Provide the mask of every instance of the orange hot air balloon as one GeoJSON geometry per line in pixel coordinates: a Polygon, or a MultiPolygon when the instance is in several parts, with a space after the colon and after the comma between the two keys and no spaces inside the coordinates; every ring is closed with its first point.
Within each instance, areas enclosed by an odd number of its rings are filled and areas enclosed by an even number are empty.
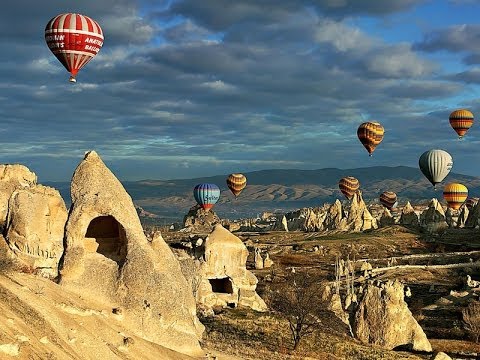
{"type": "Polygon", "coordinates": [[[238,173],[234,173],[232,174],[231,174],[227,177],[226,182],[228,187],[234,195],[236,199],[241,192],[246,186],[247,182],[247,181],[246,177],[242,174],[238,173]]]}
{"type": "Polygon", "coordinates": [[[339,180],[339,188],[348,200],[352,199],[355,193],[357,193],[358,190],[360,186],[359,180],[354,177],[348,176],[350,177],[345,177],[339,180]]]}
{"type": "Polygon", "coordinates": [[[45,40],[49,48],[66,69],[71,73],[70,82],[75,83],[75,78],[79,70],[89,62],[100,50],[104,41],[103,31],[98,23],[87,16],[73,13],[64,13],[56,16],[51,19],[46,26],[45,31],[45,40]]]}
{"type": "Polygon", "coordinates": [[[456,210],[460,208],[463,203],[464,203],[468,196],[468,191],[467,187],[462,184],[456,183],[448,183],[444,188],[443,192],[444,198],[448,204],[449,207],[456,210]]]}
{"type": "Polygon", "coordinates": [[[364,122],[358,127],[357,131],[357,135],[360,141],[367,150],[370,156],[371,156],[376,147],[382,142],[384,135],[384,128],[380,123],[376,122],[364,122]]]}
{"type": "Polygon", "coordinates": [[[388,191],[384,191],[380,196],[380,203],[389,210],[390,210],[396,206],[397,204],[397,196],[394,192],[388,191]]]}
{"type": "Polygon", "coordinates": [[[449,122],[452,127],[456,132],[461,139],[473,124],[474,120],[473,113],[468,110],[464,109],[460,109],[452,112],[449,117],[449,122]]]}

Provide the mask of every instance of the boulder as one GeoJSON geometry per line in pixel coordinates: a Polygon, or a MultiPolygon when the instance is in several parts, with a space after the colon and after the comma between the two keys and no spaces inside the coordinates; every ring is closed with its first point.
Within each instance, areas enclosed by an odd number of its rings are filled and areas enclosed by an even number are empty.
{"type": "Polygon", "coordinates": [[[401,224],[399,225],[417,227],[419,224],[419,219],[414,209],[410,203],[411,202],[407,202],[407,203],[402,210],[399,222],[401,224]]]}
{"type": "Polygon", "coordinates": [[[15,190],[33,186],[37,183],[37,179],[36,175],[23,165],[16,164],[14,165],[0,165],[0,228],[4,228],[7,216],[9,199],[15,190]]]}
{"type": "Polygon", "coordinates": [[[5,237],[9,247],[21,263],[45,276],[54,277],[58,276],[58,264],[63,252],[63,241],[65,225],[68,213],[63,199],[58,191],[52,188],[40,185],[33,186],[15,190],[10,198],[5,233],[5,237]]]}
{"type": "Polygon", "coordinates": [[[386,349],[391,350],[400,345],[412,345],[413,350],[431,352],[432,348],[424,332],[413,316],[404,299],[404,285],[397,281],[377,284],[379,285],[369,284],[367,285],[362,294],[359,295],[359,304],[354,313],[353,330],[356,337],[365,344],[373,344],[378,345],[386,349]]]}
{"type": "Polygon", "coordinates": [[[89,151],[74,172],[71,184],[72,203],[65,230],[65,252],[60,271],[59,284],[80,295],[122,310],[123,321],[129,324],[131,332],[150,341],[183,353],[198,356],[203,354],[199,342],[204,328],[196,316],[195,302],[190,286],[182,273],[178,262],[170,249],[160,236],[153,236],[151,243],[147,240],[131,198],[118,180],[94,151],[89,151]]]}
{"type": "Polygon", "coordinates": [[[197,294],[197,301],[202,305],[209,308],[217,306],[228,307],[245,306],[257,311],[264,311],[268,309],[265,303],[256,292],[256,286],[258,281],[254,274],[246,269],[246,263],[248,255],[248,250],[241,240],[236,236],[227,230],[222,225],[217,224],[205,241],[204,253],[198,255],[197,260],[200,262],[198,275],[201,280],[197,294]]]}
{"type": "Polygon", "coordinates": [[[437,354],[433,355],[432,360],[452,360],[452,358],[445,353],[443,352],[438,352],[437,354]]]}
{"type": "Polygon", "coordinates": [[[264,259],[264,268],[269,268],[275,263],[270,259],[269,254],[267,251],[264,259]]]}
{"type": "Polygon", "coordinates": [[[433,198],[429,204],[428,208],[421,213],[420,218],[420,226],[430,233],[440,233],[446,230],[448,227],[445,216],[445,213],[441,205],[437,199],[433,198]]]}

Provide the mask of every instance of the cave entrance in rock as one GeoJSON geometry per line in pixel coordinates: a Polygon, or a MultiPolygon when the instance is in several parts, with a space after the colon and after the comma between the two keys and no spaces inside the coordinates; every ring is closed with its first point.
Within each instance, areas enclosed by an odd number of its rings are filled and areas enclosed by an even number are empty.
{"type": "Polygon", "coordinates": [[[213,279],[209,279],[212,289],[213,292],[218,293],[224,293],[233,294],[233,286],[231,281],[230,278],[226,277],[225,278],[213,279]]]}
{"type": "Polygon", "coordinates": [[[112,216],[108,215],[109,216],[100,216],[93,219],[88,226],[85,237],[95,239],[98,245],[96,252],[116,262],[121,266],[125,260],[126,256],[127,244],[126,234],[122,225],[112,216]]]}

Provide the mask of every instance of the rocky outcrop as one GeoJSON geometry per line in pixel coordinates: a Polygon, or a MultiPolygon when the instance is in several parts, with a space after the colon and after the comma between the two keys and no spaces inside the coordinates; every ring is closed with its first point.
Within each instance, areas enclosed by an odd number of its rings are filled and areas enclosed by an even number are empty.
{"type": "Polygon", "coordinates": [[[440,233],[446,230],[448,227],[445,216],[445,213],[441,205],[437,199],[433,198],[429,204],[427,209],[421,213],[420,218],[420,226],[428,232],[431,233],[440,233]]]}
{"type": "Polygon", "coordinates": [[[415,211],[410,202],[407,202],[407,203],[402,210],[399,222],[400,225],[406,226],[415,227],[419,226],[419,218],[415,212],[415,211]]]}
{"type": "Polygon", "coordinates": [[[424,332],[413,316],[404,299],[404,285],[397,281],[393,282],[389,281],[378,286],[369,283],[359,296],[359,303],[354,315],[353,330],[356,337],[365,344],[374,344],[390,350],[401,345],[412,345],[414,350],[431,352],[432,348],[424,332]]]}
{"type": "Polygon", "coordinates": [[[68,214],[64,201],[58,191],[52,188],[40,185],[36,185],[14,191],[10,198],[6,226],[5,237],[9,247],[21,263],[45,276],[54,277],[58,276],[58,264],[63,251],[63,245],[64,229],[68,214]]]}
{"type": "Polygon", "coordinates": [[[33,186],[37,183],[37,179],[36,175],[23,165],[16,164],[14,165],[0,165],[0,229],[4,228],[7,216],[9,199],[14,191],[18,189],[27,188],[33,186]]]}
{"type": "Polygon", "coordinates": [[[355,232],[368,230],[372,229],[376,229],[378,227],[376,221],[370,213],[363,199],[360,190],[354,196],[352,200],[347,219],[347,229],[355,232]]]}
{"type": "Polygon", "coordinates": [[[458,213],[449,207],[448,207],[445,213],[445,220],[448,226],[451,227],[456,227],[457,225],[458,213]]]}
{"type": "Polygon", "coordinates": [[[197,301],[204,306],[208,307],[221,306],[225,307],[230,306],[246,306],[258,311],[265,311],[267,308],[265,303],[256,292],[256,286],[258,281],[254,274],[246,269],[246,263],[248,255],[248,250],[241,240],[227,230],[222,225],[217,224],[205,241],[204,245],[203,252],[197,253],[197,261],[199,261],[199,285],[197,293],[197,301]]]}
{"type": "Polygon", "coordinates": [[[328,230],[344,230],[346,227],[346,221],[345,214],[343,210],[341,202],[337,199],[328,209],[325,219],[323,223],[323,229],[328,230]]]}
{"type": "Polygon", "coordinates": [[[457,228],[461,228],[465,227],[469,214],[469,210],[467,206],[463,206],[457,219],[457,225],[456,223],[457,228]]]}
{"type": "Polygon", "coordinates": [[[387,208],[385,208],[379,220],[379,225],[382,227],[390,226],[395,224],[395,220],[390,212],[387,208]]]}
{"type": "Polygon", "coordinates": [[[271,261],[271,259],[268,252],[266,252],[264,260],[264,268],[270,268],[274,263],[272,259],[271,261]]]}
{"type": "Polygon", "coordinates": [[[189,231],[204,232],[211,232],[213,228],[216,224],[221,223],[220,219],[212,209],[208,210],[205,210],[197,204],[191,208],[187,214],[184,218],[183,225],[184,231],[191,232],[189,231]]]}
{"type": "Polygon", "coordinates": [[[72,203],[65,230],[65,253],[60,272],[60,285],[78,294],[110,305],[112,309],[120,309],[123,318],[131,324],[131,331],[138,336],[180,352],[196,355],[203,354],[199,345],[203,327],[196,316],[195,302],[190,286],[182,273],[178,262],[169,247],[157,233],[149,242],[144,233],[132,200],[116,177],[111,172],[95,152],[91,150],[75,170],[72,180],[71,187],[72,203]]]}
{"type": "Polygon", "coordinates": [[[255,248],[254,257],[254,263],[255,269],[259,270],[264,268],[264,262],[261,254],[261,250],[259,248],[255,248]]]}
{"type": "Polygon", "coordinates": [[[480,226],[480,201],[476,203],[476,204],[469,212],[468,217],[465,223],[465,227],[468,228],[474,228],[478,229],[480,226]]]}
{"type": "Polygon", "coordinates": [[[433,360],[452,360],[452,358],[445,353],[443,352],[439,352],[433,356],[432,359],[433,360]]]}

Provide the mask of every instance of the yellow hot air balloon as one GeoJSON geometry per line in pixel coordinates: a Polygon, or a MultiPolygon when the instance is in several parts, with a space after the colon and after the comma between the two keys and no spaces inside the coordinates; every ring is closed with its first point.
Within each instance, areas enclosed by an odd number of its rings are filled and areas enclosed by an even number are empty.
{"type": "Polygon", "coordinates": [[[449,117],[449,122],[452,127],[456,132],[461,139],[473,124],[474,120],[473,113],[468,110],[464,109],[460,109],[452,112],[449,117]]]}
{"type": "Polygon", "coordinates": [[[370,156],[371,156],[376,147],[382,142],[384,135],[384,128],[380,123],[376,122],[364,122],[358,127],[357,131],[357,135],[360,141],[367,150],[370,156]]]}
{"type": "Polygon", "coordinates": [[[246,177],[242,174],[237,173],[233,173],[228,176],[226,180],[227,185],[236,198],[238,197],[242,190],[246,187],[247,181],[246,177]]]}
{"type": "Polygon", "coordinates": [[[355,193],[357,193],[358,190],[360,186],[359,180],[354,177],[349,176],[341,179],[340,178],[339,184],[339,188],[348,200],[352,199],[355,193]]]}
{"type": "Polygon", "coordinates": [[[456,210],[460,208],[463,203],[464,203],[468,196],[468,191],[467,187],[462,184],[456,183],[448,183],[444,188],[443,192],[444,198],[448,204],[449,207],[456,210]]]}

